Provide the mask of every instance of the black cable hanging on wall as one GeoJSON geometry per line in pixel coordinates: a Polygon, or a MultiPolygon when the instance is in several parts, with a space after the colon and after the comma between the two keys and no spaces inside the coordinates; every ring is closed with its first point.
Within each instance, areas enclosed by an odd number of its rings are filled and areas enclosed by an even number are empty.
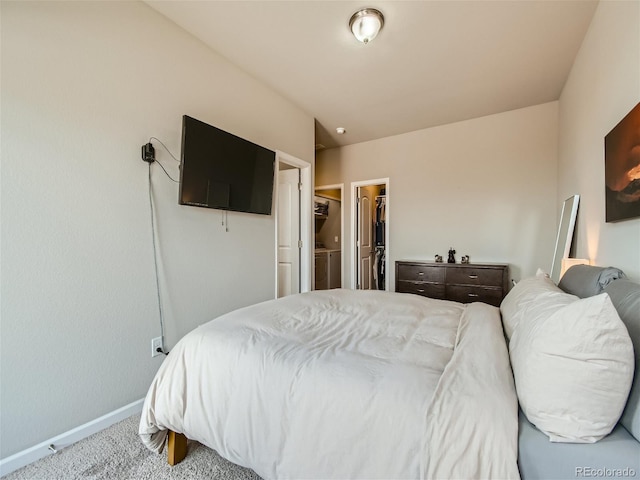
{"type": "MultiPolygon", "coordinates": [[[[142,160],[148,163],[148,190],[150,210],[150,215],[152,239],[153,250],[154,266],[160,325],[160,330],[162,341],[164,347],[165,328],[164,323],[164,313],[162,303],[160,284],[159,279],[158,262],[155,220],[155,212],[153,200],[152,185],[152,163],[158,163],[168,178],[174,182],[178,183],[178,181],[172,178],[164,167],[155,157],[155,149],[151,143],[151,139],[157,140],[165,149],[173,159],[179,162],[176,158],[160,140],[155,137],[151,137],[148,144],[142,146],[142,160]]],[[[165,355],[170,353],[163,348],[158,348],[157,351],[165,355]]]]}

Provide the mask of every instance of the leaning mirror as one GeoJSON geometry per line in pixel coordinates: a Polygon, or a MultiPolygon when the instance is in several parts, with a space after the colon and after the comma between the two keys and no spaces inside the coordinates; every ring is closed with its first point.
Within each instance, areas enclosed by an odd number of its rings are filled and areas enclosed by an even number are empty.
{"type": "Polygon", "coordinates": [[[562,266],[562,259],[569,256],[573,235],[577,213],[579,200],[579,195],[574,195],[564,201],[560,219],[554,254],[552,262],[550,278],[557,284],[560,279],[560,274],[562,266]]]}

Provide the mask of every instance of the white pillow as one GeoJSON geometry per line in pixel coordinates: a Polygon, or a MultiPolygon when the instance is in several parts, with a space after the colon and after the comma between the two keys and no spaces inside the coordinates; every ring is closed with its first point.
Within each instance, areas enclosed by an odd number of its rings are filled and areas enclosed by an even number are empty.
{"type": "Polygon", "coordinates": [[[533,304],[548,305],[552,308],[562,305],[566,305],[578,299],[576,296],[563,292],[542,270],[538,269],[536,275],[522,280],[513,287],[503,300],[500,307],[505,335],[509,340],[512,336],[514,331],[525,315],[527,309],[533,304]]]}
{"type": "Polygon", "coordinates": [[[510,355],[520,404],[528,419],[555,442],[592,443],[606,436],[616,424],[624,408],[632,383],[634,368],[634,355],[631,340],[608,295],[605,293],[556,307],[554,314],[549,304],[531,304],[513,334],[510,344],[510,355]]]}

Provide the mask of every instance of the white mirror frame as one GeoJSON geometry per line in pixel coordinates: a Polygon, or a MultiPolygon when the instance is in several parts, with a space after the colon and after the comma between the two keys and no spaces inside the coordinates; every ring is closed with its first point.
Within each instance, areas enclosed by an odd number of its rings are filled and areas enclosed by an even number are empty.
{"type": "Polygon", "coordinates": [[[556,284],[559,282],[562,265],[562,259],[569,257],[573,236],[579,201],[579,195],[573,195],[565,200],[563,206],[561,215],[559,225],[554,254],[552,262],[550,277],[556,284]]]}

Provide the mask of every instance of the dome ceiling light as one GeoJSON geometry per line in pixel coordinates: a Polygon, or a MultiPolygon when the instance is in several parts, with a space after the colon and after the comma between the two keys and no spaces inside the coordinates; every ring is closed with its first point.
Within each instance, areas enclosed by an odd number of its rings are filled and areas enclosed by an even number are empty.
{"type": "Polygon", "coordinates": [[[366,44],[375,38],[384,25],[384,19],[383,15],[379,10],[371,8],[364,8],[353,14],[349,22],[350,29],[357,40],[365,44],[366,44]]]}

